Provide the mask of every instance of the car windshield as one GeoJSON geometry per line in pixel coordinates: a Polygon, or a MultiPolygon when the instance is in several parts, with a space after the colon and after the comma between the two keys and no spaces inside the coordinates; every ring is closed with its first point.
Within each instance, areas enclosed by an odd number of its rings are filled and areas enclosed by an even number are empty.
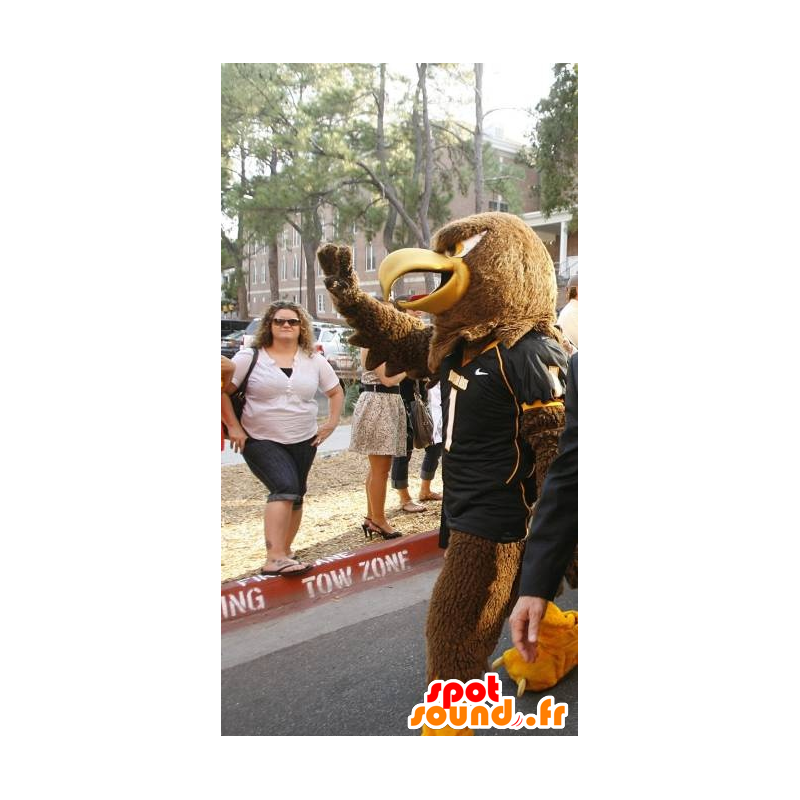
{"type": "Polygon", "coordinates": [[[251,335],[256,333],[260,324],[261,320],[259,319],[255,319],[250,322],[246,329],[245,333],[251,335]]]}

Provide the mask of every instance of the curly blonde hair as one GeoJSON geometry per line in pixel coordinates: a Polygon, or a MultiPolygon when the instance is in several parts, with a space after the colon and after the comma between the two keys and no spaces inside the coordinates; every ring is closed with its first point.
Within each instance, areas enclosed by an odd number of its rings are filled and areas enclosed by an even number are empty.
{"type": "Polygon", "coordinates": [[[313,353],[313,344],[314,338],[309,315],[302,307],[295,303],[287,301],[274,301],[267,309],[254,338],[253,346],[258,348],[269,347],[273,344],[272,321],[278,309],[288,309],[295,312],[300,320],[300,333],[298,343],[300,349],[310,357],[313,353]]]}

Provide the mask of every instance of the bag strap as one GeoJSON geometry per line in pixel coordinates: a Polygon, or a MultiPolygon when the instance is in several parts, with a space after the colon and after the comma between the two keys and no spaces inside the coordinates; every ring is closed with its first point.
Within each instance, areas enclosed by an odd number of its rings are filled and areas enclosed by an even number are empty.
{"type": "Polygon", "coordinates": [[[237,391],[245,393],[247,383],[251,373],[258,359],[259,351],[257,348],[253,348],[253,356],[251,364],[241,385],[237,391]]]}

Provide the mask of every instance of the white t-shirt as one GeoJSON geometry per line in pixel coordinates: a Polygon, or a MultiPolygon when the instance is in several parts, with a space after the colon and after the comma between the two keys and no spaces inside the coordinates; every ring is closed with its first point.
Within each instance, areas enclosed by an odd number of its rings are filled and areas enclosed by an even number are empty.
{"type": "Polygon", "coordinates": [[[564,306],[559,315],[557,322],[566,337],[578,348],[578,300],[572,299],[564,306]]]}
{"type": "Polygon", "coordinates": [[[442,443],[442,414],[441,405],[440,382],[428,390],[428,404],[434,426],[433,439],[434,443],[442,443]]]}
{"type": "MultiPolygon", "coordinates": [[[[246,390],[246,401],[241,420],[242,426],[250,437],[260,440],[268,440],[285,444],[297,443],[311,438],[317,431],[318,406],[314,398],[318,389],[327,392],[334,388],[339,382],[334,370],[321,354],[315,353],[310,357],[298,349],[292,365],[292,373],[289,378],[277,365],[264,348],[259,351],[258,360],[248,380],[246,390]]],[[[252,347],[238,351],[232,358],[236,368],[231,382],[237,387],[243,382],[252,361],[252,347]]]]}

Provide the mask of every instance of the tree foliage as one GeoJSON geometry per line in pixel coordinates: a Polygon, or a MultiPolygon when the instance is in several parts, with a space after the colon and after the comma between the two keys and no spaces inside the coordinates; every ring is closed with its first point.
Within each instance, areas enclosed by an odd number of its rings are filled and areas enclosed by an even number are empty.
{"type": "MultiPolygon", "coordinates": [[[[473,131],[447,116],[431,115],[431,98],[450,97],[454,80],[465,85],[473,80],[472,69],[458,64],[416,64],[416,76],[389,74],[385,64],[224,64],[222,68],[222,267],[235,267],[234,284],[239,287],[240,313],[247,256],[258,242],[270,246],[270,281],[273,297],[277,295],[277,235],[287,223],[301,234],[307,266],[305,285],[309,312],[315,315],[315,253],[320,243],[331,238],[352,242],[354,225],[364,232],[369,241],[381,231],[387,251],[409,246],[429,247],[432,230],[448,221],[450,204],[456,192],[466,194],[474,181],[476,158],[473,131]],[[332,209],[338,224],[336,231],[323,225],[323,209],[332,209]]],[[[489,147],[484,147],[484,182],[518,207],[513,166],[499,164],[489,147]]]]}
{"type": "Polygon", "coordinates": [[[536,107],[536,122],[532,138],[532,144],[525,154],[529,163],[537,169],[540,179],[538,190],[543,214],[548,215],[558,210],[575,210],[578,202],[578,64],[557,63],[553,69],[555,78],[548,97],[541,100],[536,107]]]}

